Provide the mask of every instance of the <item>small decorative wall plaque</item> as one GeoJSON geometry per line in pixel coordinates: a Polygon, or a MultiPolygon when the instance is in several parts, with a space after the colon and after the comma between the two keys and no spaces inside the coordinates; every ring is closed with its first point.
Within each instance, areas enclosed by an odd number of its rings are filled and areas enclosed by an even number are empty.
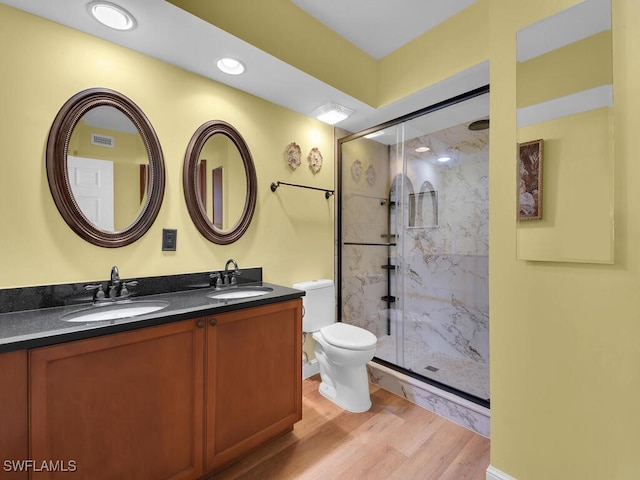
{"type": "Polygon", "coordinates": [[[376,178],[376,173],[374,167],[370,164],[366,171],[366,175],[367,181],[370,186],[373,186],[375,182],[376,178]]]}
{"type": "Polygon", "coordinates": [[[351,175],[354,182],[358,183],[360,180],[362,172],[362,165],[361,160],[357,159],[352,163],[351,168],[351,175]]]}
{"type": "Polygon", "coordinates": [[[518,144],[519,160],[519,177],[518,214],[518,220],[536,220],[542,218],[542,193],[543,139],[518,144]]]}
{"type": "Polygon", "coordinates": [[[285,158],[290,167],[294,170],[301,164],[301,147],[294,142],[291,142],[286,148],[284,154],[285,154],[285,158]]]}
{"type": "Polygon", "coordinates": [[[308,160],[310,165],[310,167],[314,174],[318,172],[322,168],[323,159],[322,155],[318,148],[313,148],[310,152],[308,156],[308,160]]]}

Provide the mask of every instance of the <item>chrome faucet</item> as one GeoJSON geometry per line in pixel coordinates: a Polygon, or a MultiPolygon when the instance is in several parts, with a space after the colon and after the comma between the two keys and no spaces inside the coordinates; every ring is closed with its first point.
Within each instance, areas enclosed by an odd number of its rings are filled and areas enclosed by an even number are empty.
{"type": "Polygon", "coordinates": [[[120,278],[117,266],[113,266],[111,270],[110,280],[107,283],[107,292],[104,291],[102,283],[84,285],[84,290],[94,292],[93,299],[94,303],[99,303],[112,302],[118,300],[123,300],[129,298],[130,294],[128,288],[138,285],[137,280],[123,281],[120,278]]]}
{"type": "Polygon", "coordinates": [[[112,266],[110,280],[108,284],[108,292],[109,298],[114,299],[119,295],[121,286],[121,281],[119,276],[119,272],[117,266],[112,266]]]}
{"type": "Polygon", "coordinates": [[[119,272],[117,266],[113,266],[111,272],[111,278],[108,284],[108,292],[109,298],[113,300],[120,299],[125,299],[129,297],[130,293],[128,289],[131,287],[137,286],[138,282],[136,280],[124,281],[120,280],[119,272]]]}
{"type": "Polygon", "coordinates": [[[233,259],[229,259],[226,263],[224,273],[225,271],[223,282],[224,285],[236,285],[237,281],[236,276],[240,275],[237,262],[233,259]],[[233,266],[233,271],[229,271],[229,267],[231,263],[233,266]]]}

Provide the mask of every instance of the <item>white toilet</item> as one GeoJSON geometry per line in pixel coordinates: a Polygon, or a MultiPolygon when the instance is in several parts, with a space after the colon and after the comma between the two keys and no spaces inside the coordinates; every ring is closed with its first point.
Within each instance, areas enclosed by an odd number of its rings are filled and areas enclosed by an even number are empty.
{"type": "Polygon", "coordinates": [[[293,284],[293,288],[305,291],[303,299],[303,331],[311,335],[316,342],[315,353],[320,369],[321,381],[319,392],[325,397],[349,412],[366,412],[371,406],[366,365],[374,356],[377,339],[370,331],[348,324],[335,322],[335,288],[332,280],[322,279],[293,284]]]}

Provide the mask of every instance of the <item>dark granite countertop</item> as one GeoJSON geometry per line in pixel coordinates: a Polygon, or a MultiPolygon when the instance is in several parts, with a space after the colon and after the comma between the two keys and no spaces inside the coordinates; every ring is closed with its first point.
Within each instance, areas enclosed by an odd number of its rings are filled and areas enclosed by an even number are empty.
{"type": "Polygon", "coordinates": [[[304,296],[304,292],[295,289],[259,281],[242,282],[242,287],[257,286],[265,286],[274,289],[260,296],[224,300],[206,297],[208,293],[212,293],[215,289],[211,287],[194,288],[180,291],[172,291],[150,295],[134,296],[131,301],[155,301],[160,300],[168,302],[168,306],[162,309],[151,313],[119,319],[76,323],[63,320],[62,316],[93,306],[91,302],[72,305],[30,309],[4,313],[0,313],[0,353],[55,344],[75,340],[93,337],[194,318],[295,299],[304,296]]]}

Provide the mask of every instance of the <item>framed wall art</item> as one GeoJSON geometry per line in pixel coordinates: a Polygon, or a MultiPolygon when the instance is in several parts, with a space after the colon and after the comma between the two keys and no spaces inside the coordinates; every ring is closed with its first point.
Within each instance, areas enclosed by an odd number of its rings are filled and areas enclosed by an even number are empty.
{"type": "Polygon", "coordinates": [[[518,144],[518,184],[518,220],[538,220],[542,218],[542,201],[543,157],[543,140],[540,139],[518,144]]]}

